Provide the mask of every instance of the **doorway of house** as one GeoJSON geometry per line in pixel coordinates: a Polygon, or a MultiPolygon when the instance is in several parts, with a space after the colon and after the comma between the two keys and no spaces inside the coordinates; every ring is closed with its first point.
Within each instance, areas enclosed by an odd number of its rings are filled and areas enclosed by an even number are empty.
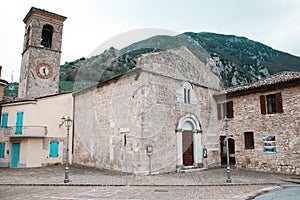
{"type": "Polygon", "coordinates": [[[183,150],[183,165],[186,166],[193,166],[194,164],[194,152],[193,145],[194,147],[193,140],[193,132],[189,130],[187,130],[183,132],[182,144],[183,150]]]}
{"type": "MultiPolygon", "coordinates": [[[[226,146],[226,136],[220,136],[220,151],[221,161],[221,165],[227,165],[227,161],[226,146]]],[[[228,138],[229,155],[229,159],[230,165],[235,165],[235,140],[232,138],[228,138]]]]}
{"type": "Polygon", "coordinates": [[[15,168],[16,166],[17,168],[19,160],[20,148],[20,143],[12,143],[12,148],[11,163],[11,167],[15,168]]]}

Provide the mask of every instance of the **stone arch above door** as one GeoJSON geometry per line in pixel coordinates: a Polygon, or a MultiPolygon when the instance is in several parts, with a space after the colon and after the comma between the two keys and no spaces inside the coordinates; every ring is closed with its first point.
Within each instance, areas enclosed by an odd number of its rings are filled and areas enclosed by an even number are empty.
{"type": "Polygon", "coordinates": [[[202,133],[200,121],[198,119],[194,114],[189,113],[180,117],[177,124],[176,136],[177,144],[177,169],[181,169],[185,167],[183,163],[183,134],[186,130],[193,133],[193,158],[194,162],[192,166],[197,167],[202,167],[203,165],[203,159],[202,142],[202,138],[201,131],[202,133]]]}
{"type": "Polygon", "coordinates": [[[200,122],[197,117],[193,114],[189,113],[190,114],[186,114],[180,117],[179,121],[178,119],[177,130],[191,130],[199,132],[201,132],[201,127],[200,122]],[[190,125],[192,129],[183,129],[185,128],[189,128],[185,126],[187,126],[190,125]]]}

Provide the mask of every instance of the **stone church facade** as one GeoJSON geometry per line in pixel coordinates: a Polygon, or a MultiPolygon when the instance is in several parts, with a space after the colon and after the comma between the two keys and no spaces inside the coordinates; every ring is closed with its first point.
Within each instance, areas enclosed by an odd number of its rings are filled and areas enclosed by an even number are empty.
{"type": "Polygon", "coordinates": [[[102,168],[125,171],[125,155],[127,170],[132,173],[167,172],[189,168],[193,168],[219,166],[220,162],[217,119],[216,121],[216,106],[212,95],[220,90],[218,78],[185,47],[154,53],[144,54],[137,58],[137,66],[132,70],[120,76],[90,88],[74,94],[74,163],[102,168]],[[147,148],[151,148],[152,152],[147,152],[147,148]],[[126,134],[126,147],[124,139],[126,134]]]}

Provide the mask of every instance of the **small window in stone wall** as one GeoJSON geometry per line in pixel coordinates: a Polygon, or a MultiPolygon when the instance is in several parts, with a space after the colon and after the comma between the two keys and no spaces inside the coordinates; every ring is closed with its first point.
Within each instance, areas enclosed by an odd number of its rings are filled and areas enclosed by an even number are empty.
{"type": "Polygon", "coordinates": [[[184,91],[183,97],[184,95],[184,103],[189,104],[191,103],[191,94],[192,86],[189,82],[185,82],[183,85],[184,90],[183,93],[184,91]]]}
{"type": "Polygon", "coordinates": [[[245,149],[254,149],[254,133],[252,132],[244,132],[245,145],[245,149]]]}
{"type": "Polygon", "coordinates": [[[274,94],[262,95],[260,96],[261,114],[270,114],[279,113],[283,113],[282,98],[282,97],[281,93],[278,93],[274,94]]]}

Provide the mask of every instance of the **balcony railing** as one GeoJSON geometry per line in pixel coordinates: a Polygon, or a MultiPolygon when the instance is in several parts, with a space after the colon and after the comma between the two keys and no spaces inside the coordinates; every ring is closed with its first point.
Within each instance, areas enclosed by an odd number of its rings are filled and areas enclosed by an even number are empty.
{"type": "Polygon", "coordinates": [[[6,128],[0,128],[0,135],[1,133],[5,136],[10,137],[45,137],[47,134],[47,126],[9,126],[6,128]]]}

